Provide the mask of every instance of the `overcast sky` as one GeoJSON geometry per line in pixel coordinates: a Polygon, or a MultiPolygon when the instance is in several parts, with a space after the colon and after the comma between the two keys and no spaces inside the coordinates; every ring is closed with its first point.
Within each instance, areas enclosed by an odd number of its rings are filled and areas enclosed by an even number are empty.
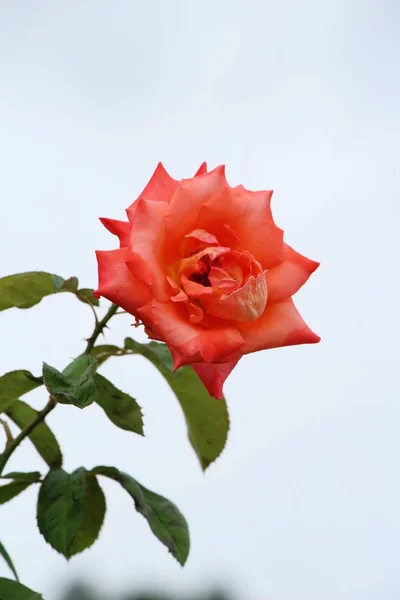
{"type": "MultiPolygon", "coordinates": [[[[64,582],[87,573],[103,591],[158,585],[177,594],[220,581],[246,600],[397,600],[400,596],[400,487],[398,469],[400,451],[399,340],[399,201],[400,9],[397,0],[210,1],[55,1],[0,1],[0,224],[0,276],[33,269],[78,276],[84,286],[97,286],[96,249],[112,249],[116,241],[101,227],[97,217],[124,218],[124,210],[140,192],[160,159],[175,178],[190,177],[204,159],[212,167],[226,163],[228,182],[252,189],[274,189],[273,211],[290,244],[322,265],[295,300],[310,327],[322,336],[321,344],[260,352],[243,358],[225,386],[232,419],[228,447],[204,476],[188,443],[181,409],[159,374],[141,358],[111,359],[102,372],[138,400],[145,410],[146,439],[114,428],[95,405],[83,411],[62,405],[47,419],[64,447],[66,470],[103,464],[115,465],[178,504],[190,523],[193,550],[183,571],[151,533],[145,521],[133,510],[130,499],[112,482],[104,482],[109,511],[98,543],[68,563],[45,543],[37,531],[34,516],[37,489],[32,488],[1,509],[1,538],[15,560],[23,582],[53,600],[64,582]]],[[[24,367],[38,374],[43,360],[60,369],[81,351],[92,326],[90,310],[68,295],[48,298],[29,311],[11,310],[0,315],[1,372],[24,367]]],[[[11,470],[44,468],[27,440],[10,462],[11,470]]],[[[132,332],[129,317],[117,317],[106,339],[117,343],[132,332]]],[[[46,402],[41,389],[30,396],[37,408],[46,402]]],[[[2,563],[0,573],[9,576],[2,563]]]]}

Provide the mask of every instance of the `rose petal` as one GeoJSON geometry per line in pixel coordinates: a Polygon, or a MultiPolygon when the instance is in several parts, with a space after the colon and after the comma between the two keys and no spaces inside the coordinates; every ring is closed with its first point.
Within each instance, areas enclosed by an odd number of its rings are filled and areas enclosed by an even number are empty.
{"type": "Polygon", "coordinates": [[[211,246],[204,248],[195,254],[180,260],[179,265],[178,274],[185,273],[190,274],[201,271],[205,264],[201,259],[203,258],[211,264],[214,260],[221,256],[230,252],[230,247],[211,246]]]}
{"type": "Polygon", "coordinates": [[[173,279],[167,276],[166,278],[170,286],[175,294],[170,296],[171,301],[176,302],[182,302],[182,301],[186,302],[189,300],[187,295],[176,283],[173,279]]]}
{"type": "Polygon", "coordinates": [[[189,318],[190,322],[194,323],[198,323],[202,321],[204,317],[204,313],[201,307],[198,306],[192,302],[188,302],[187,307],[189,311],[189,318]]]}
{"type": "Polygon", "coordinates": [[[112,302],[118,305],[131,314],[135,313],[137,309],[150,301],[152,295],[149,287],[134,276],[127,267],[125,263],[126,249],[122,248],[109,251],[96,251],[99,271],[99,286],[96,295],[105,297],[112,302]]]}
{"type": "Polygon", "coordinates": [[[232,251],[228,255],[223,257],[222,261],[222,265],[223,269],[229,273],[231,277],[241,284],[248,279],[248,278],[252,273],[252,263],[255,262],[251,255],[247,252],[243,252],[232,251]]]}
{"type": "Polygon", "coordinates": [[[245,344],[241,350],[243,354],[245,354],[265,349],[301,344],[316,343],[320,341],[320,337],[311,331],[295,307],[292,299],[289,298],[278,303],[267,306],[262,316],[255,321],[249,321],[245,323],[238,323],[238,327],[243,337],[245,344]]]}
{"type": "Polygon", "coordinates": [[[268,271],[266,276],[267,280],[268,294],[268,304],[278,302],[296,293],[306,282],[310,276],[318,267],[319,263],[311,260],[300,254],[285,243],[285,249],[283,262],[279,265],[268,271]]]}
{"type": "Polygon", "coordinates": [[[242,336],[236,328],[222,325],[214,329],[207,329],[188,320],[186,307],[181,304],[163,303],[154,300],[141,308],[138,313],[143,322],[150,325],[161,337],[169,347],[174,357],[175,368],[194,362],[223,362],[224,357],[237,351],[243,344],[242,336]]]}
{"type": "Polygon", "coordinates": [[[125,247],[129,244],[129,240],[131,231],[131,223],[107,218],[100,218],[101,223],[105,226],[107,230],[118,237],[120,242],[120,247],[125,247]]]}
{"type": "Polygon", "coordinates": [[[186,293],[182,290],[180,290],[175,296],[171,296],[171,301],[174,302],[186,302],[188,301],[188,297],[186,293]]]}
{"type": "Polygon", "coordinates": [[[147,185],[138,197],[126,210],[129,219],[131,223],[137,208],[137,203],[141,198],[145,198],[149,200],[168,202],[170,201],[178,185],[178,181],[172,178],[165,169],[161,162],[159,162],[147,185]]]}
{"type": "Polygon", "coordinates": [[[168,205],[164,202],[159,202],[143,199],[138,200],[137,208],[132,223],[132,229],[130,241],[127,252],[126,263],[131,272],[141,280],[151,286],[155,297],[161,300],[166,300],[168,297],[168,288],[163,261],[163,245],[165,237],[165,215],[168,205]]]}
{"type": "Polygon", "coordinates": [[[205,162],[203,162],[200,166],[198,170],[195,174],[194,177],[196,177],[207,173],[207,163],[205,162]]]}
{"type": "Polygon", "coordinates": [[[220,400],[223,398],[223,384],[229,375],[237,364],[239,359],[224,363],[215,363],[211,364],[207,363],[194,363],[191,365],[204,384],[210,395],[220,400]]]}
{"type": "Polygon", "coordinates": [[[186,275],[182,275],[181,280],[181,284],[187,295],[193,298],[200,298],[205,295],[209,295],[213,294],[214,290],[210,287],[206,287],[198,283],[187,278],[186,275]]]}
{"type": "Polygon", "coordinates": [[[223,165],[202,176],[189,179],[183,179],[179,184],[169,204],[165,219],[166,223],[167,239],[168,243],[173,247],[189,232],[196,228],[196,223],[198,215],[203,203],[213,198],[218,197],[226,186],[226,181],[223,165]]]}
{"type": "Polygon", "coordinates": [[[207,307],[207,314],[217,317],[224,320],[232,320],[238,322],[242,322],[258,320],[264,312],[267,302],[267,289],[264,272],[256,278],[252,276],[248,279],[245,285],[229,294],[223,296],[207,307]]]}
{"type": "Polygon", "coordinates": [[[219,238],[221,246],[228,246],[234,250],[241,251],[243,250],[241,242],[233,228],[225,223],[222,227],[219,233],[219,238]]]}
{"type": "Polygon", "coordinates": [[[219,245],[219,243],[216,237],[208,232],[204,230],[200,229],[197,229],[192,231],[184,236],[186,238],[193,238],[202,242],[203,242],[208,245],[214,244],[219,245]]]}
{"type": "Polygon", "coordinates": [[[168,282],[177,295],[171,297],[171,301],[176,302],[185,302],[189,313],[189,318],[192,323],[197,323],[203,320],[204,314],[202,308],[193,303],[189,301],[188,295],[169,277],[166,278],[168,282]]]}
{"type": "Polygon", "coordinates": [[[212,266],[210,270],[209,277],[212,287],[218,289],[222,291],[226,294],[231,292],[237,289],[240,284],[239,284],[237,280],[232,278],[228,272],[221,268],[212,266]]]}
{"type": "Polygon", "coordinates": [[[234,188],[228,187],[219,196],[215,196],[205,202],[196,222],[196,227],[205,229],[213,233],[222,241],[224,226],[229,225],[235,232],[241,243],[243,250],[249,251],[255,259],[260,262],[264,270],[272,268],[281,262],[283,258],[283,231],[277,227],[273,220],[270,205],[272,191],[266,191],[254,192],[246,190],[241,185],[234,188]]]}
{"type": "Polygon", "coordinates": [[[215,245],[219,245],[217,238],[204,230],[194,230],[182,238],[180,242],[179,247],[181,257],[187,257],[194,253],[198,252],[202,248],[206,246],[215,245]]]}
{"type": "Polygon", "coordinates": [[[180,289],[181,289],[177,283],[176,284],[175,280],[168,276],[166,278],[168,282],[172,289],[173,290],[177,293],[179,293],[180,289]]]}

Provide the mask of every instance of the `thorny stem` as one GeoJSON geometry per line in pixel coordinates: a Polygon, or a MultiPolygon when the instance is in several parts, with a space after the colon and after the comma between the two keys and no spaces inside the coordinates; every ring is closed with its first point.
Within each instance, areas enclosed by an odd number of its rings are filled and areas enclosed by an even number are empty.
{"type": "MultiPolygon", "coordinates": [[[[0,456],[0,475],[1,475],[9,459],[14,452],[23,440],[32,433],[32,432],[39,424],[43,422],[46,417],[55,407],[57,403],[55,399],[50,396],[49,402],[47,404],[42,410],[38,412],[36,416],[14,439],[10,439],[10,435],[7,435],[7,444],[5,450],[0,456]]],[[[103,318],[99,322],[96,318],[96,324],[92,334],[88,341],[85,353],[90,354],[98,337],[102,333],[108,322],[117,312],[118,306],[113,303],[103,318]]]]}
{"type": "Polygon", "coordinates": [[[85,354],[90,354],[95,344],[98,337],[102,333],[108,322],[116,313],[119,307],[113,303],[103,318],[98,322],[97,322],[93,332],[91,336],[88,340],[87,346],[85,350],[85,354]]]}
{"type": "Polygon", "coordinates": [[[54,398],[50,397],[49,401],[43,409],[37,413],[36,417],[20,432],[18,436],[8,443],[4,451],[0,456],[0,476],[3,471],[10,457],[19,445],[39,424],[43,422],[46,416],[54,409],[56,405],[56,401],[54,398]]]}

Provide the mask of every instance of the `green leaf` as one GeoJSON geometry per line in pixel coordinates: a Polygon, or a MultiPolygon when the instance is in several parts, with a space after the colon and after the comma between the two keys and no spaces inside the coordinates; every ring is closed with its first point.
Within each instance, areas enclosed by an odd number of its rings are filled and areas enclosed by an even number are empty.
{"type": "Polygon", "coordinates": [[[95,374],[95,381],[97,388],[97,397],[96,402],[104,411],[107,416],[117,427],[143,435],[143,422],[141,409],[134,398],[114,386],[111,382],[101,375],[95,374]]]}
{"type": "Polygon", "coordinates": [[[103,491],[98,482],[96,477],[90,473],[86,473],[86,486],[84,500],[84,513],[83,520],[70,548],[70,552],[71,556],[81,552],[92,545],[98,537],[105,518],[106,508],[106,501],[103,491]]]}
{"type": "Polygon", "coordinates": [[[50,471],[41,486],[38,498],[37,513],[37,519],[39,530],[49,544],[68,559],[92,545],[97,538],[104,520],[106,507],[104,495],[95,477],[82,467],[69,474],[61,469],[50,471]]]}
{"type": "MultiPolygon", "coordinates": [[[[54,435],[46,423],[42,422],[29,434],[29,438],[36,448],[40,455],[51,468],[60,468],[62,464],[62,454],[58,443],[54,435]]],[[[6,412],[9,417],[20,429],[24,429],[37,416],[38,412],[21,400],[17,400],[6,412]]]]}
{"type": "MultiPolygon", "coordinates": [[[[153,362],[157,368],[166,369],[169,373],[173,374],[173,358],[166,344],[163,343],[151,342],[147,344],[140,344],[129,338],[125,338],[124,347],[133,351],[138,352],[153,362]]],[[[176,376],[180,376],[183,371],[179,371],[176,376]]]]}
{"type": "Polygon", "coordinates": [[[122,355],[124,350],[117,346],[108,344],[104,344],[96,346],[92,349],[91,354],[97,361],[99,366],[109,358],[112,356],[122,355]]]}
{"type": "Polygon", "coordinates": [[[69,381],[75,383],[80,383],[82,378],[87,376],[87,371],[93,373],[93,368],[96,364],[96,360],[91,356],[86,354],[82,354],[75,359],[64,369],[62,373],[65,378],[69,381]]]}
{"type": "Polygon", "coordinates": [[[151,361],[165,378],[174,392],[184,413],[188,429],[189,439],[204,471],[220,455],[225,446],[229,429],[229,418],[226,400],[217,400],[209,395],[201,380],[190,366],[182,367],[175,373],[173,373],[173,360],[168,348],[165,344],[154,342],[147,344],[141,344],[130,338],[126,338],[123,349],[113,345],[102,345],[94,347],[92,352],[100,364],[112,356],[135,354],[139,354],[151,361]]]}
{"type": "Polygon", "coordinates": [[[78,281],[75,277],[65,280],[60,276],[44,272],[25,272],[0,278],[0,311],[15,307],[23,309],[29,308],[40,302],[44,297],[55,293],[64,292],[76,292],[78,285],[78,281]]]}
{"type": "Polygon", "coordinates": [[[35,377],[27,370],[17,370],[7,373],[0,377],[0,413],[4,411],[16,400],[22,395],[38,387],[43,384],[43,379],[35,377]]]}
{"type": "Polygon", "coordinates": [[[0,600],[44,600],[42,595],[39,594],[18,582],[4,578],[0,578],[0,600]]]}
{"type": "Polygon", "coordinates": [[[0,486],[0,505],[6,503],[22,492],[28,487],[30,486],[32,482],[15,482],[0,486]]]}
{"type": "Polygon", "coordinates": [[[221,454],[226,442],[229,429],[229,416],[225,400],[220,401],[210,396],[200,379],[190,366],[181,367],[176,373],[172,373],[172,357],[166,345],[154,341],[147,344],[140,344],[128,337],[125,341],[125,348],[142,355],[151,361],[165,378],[174,392],[184,413],[188,429],[188,437],[204,471],[221,454]]]}
{"type": "Polygon", "coordinates": [[[16,580],[19,581],[19,578],[12,560],[4,546],[0,540],[0,554],[3,558],[9,567],[13,574],[16,580]]]}
{"type": "Polygon", "coordinates": [[[75,277],[71,277],[61,283],[62,278],[58,276],[53,275],[53,283],[55,282],[54,281],[58,281],[56,292],[67,292],[76,293],[78,289],[79,282],[77,278],[75,277]]]}
{"type": "Polygon", "coordinates": [[[19,482],[29,482],[33,483],[35,482],[39,482],[41,478],[41,473],[36,471],[34,472],[11,472],[1,476],[0,479],[12,479],[19,482]]]}
{"type": "Polygon", "coordinates": [[[165,498],[147,489],[130,476],[113,467],[99,466],[92,470],[93,473],[108,477],[116,481],[126,490],[133,500],[137,511],[144,516],[154,534],[168,549],[181,565],[184,565],[188,556],[190,544],[189,532],[187,523],[184,517],[175,505],[165,498]]]}
{"type": "Polygon", "coordinates": [[[42,374],[43,372],[43,379],[45,386],[48,391],[59,403],[66,404],[71,404],[70,400],[66,398],[65,394],[65,390],[71,387],[69,383],[63,375],[63,374],[53,367],[52,367],[46,363],[43,363],[42,374]]]}
{"type": "Polygon", "coordinates": [[[94,378],[97,362],[94,357],[84,354],[77,358],[61,372],[45,363],[43,365],[43,377],[45,385],[50,394],[58,401],[62,402],[71,403],[80,408],[84,408],[94,402],[97,397],[97,390],[94,378]]]}
{"type": "Polygon", "coordinates": [[[76,295],[78,299],[85,303],[90,304],[94,306],[99,306],[99,299],[94,296],[93,293],[93,289],[86,288],[82,288],[78,290],[77,289],[76,295]]]}

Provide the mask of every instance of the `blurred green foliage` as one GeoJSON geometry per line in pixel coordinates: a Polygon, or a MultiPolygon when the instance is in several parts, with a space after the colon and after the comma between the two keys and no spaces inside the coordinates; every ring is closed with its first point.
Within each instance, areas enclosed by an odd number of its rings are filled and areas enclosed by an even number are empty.
{"type": "Polygon", "coordinates": [[[164,593],[148,591],[142,591],[127,593],[117,593],[113,596],[96,593],[90,586],[80,583],[76,583],[69,588],[58,600],[236,600],[226,592],[216,590],[207,594],[197,593],[186,595],[176,595],[169,592],[164,593]]]}

